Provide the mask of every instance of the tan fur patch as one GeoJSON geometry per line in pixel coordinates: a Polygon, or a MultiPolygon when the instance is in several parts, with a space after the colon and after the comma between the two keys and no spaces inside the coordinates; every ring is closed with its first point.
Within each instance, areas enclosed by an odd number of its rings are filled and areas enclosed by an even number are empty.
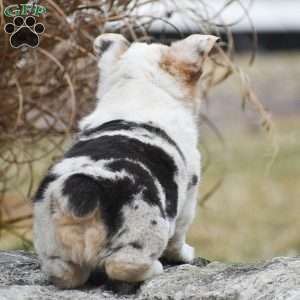
{"type": "Polygon", "coordinates": [[[149,270],[150,266],[149,264],[137,264],[124,262],[112,261],[107,261],[105,265],[105,268],[106,272],[111,279],[119,280],[129,282],[136,282],[143,281],[145,273],[149,270]]]}
{"type": "Polygon", "coordinates": [[[160,67],[171,74],[172,75],[180,78],[185,84],[190,85],[195,85],[199,79],[202,73],[202,72],[201,68],[200,68],[194,64],[182,62],[172,55],[171,54],[167,54],[162,57],[160,64],[160,67]]]}
{"type": "Polygon", "coordinates": [[[84,218],[76,218],[70,215],[62,214],[55,215],[57,235],[64,249],[65,254],[70,257],[70,260],[80,264],[95,264],[100,252],[105,246],[106,242],[107,232],[99,211],[91,216],[84,218]]]}
{"type": "Polygon", "coordinates": [[[160,67],[171,75],[178,79],[183,85],[183,86],[187,91],[187,97],[183,100],[188,101],[194,101],[197,94],[196,88],[197,90],[197,83],[199,79],[202,74],[202,70],[200,66],[195,64],[183,62],[170,52],[168,52],[162,56],[160,63],[160,67]]]}

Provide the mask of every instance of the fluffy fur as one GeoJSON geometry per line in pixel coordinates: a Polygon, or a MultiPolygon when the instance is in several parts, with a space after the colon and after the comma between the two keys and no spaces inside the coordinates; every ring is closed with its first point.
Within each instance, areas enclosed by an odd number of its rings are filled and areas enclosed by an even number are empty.
{"type": "Polygon", "coordinates": [[[79,286],[85,283],[91,271],[97,267],[103,267],[110,278],[131,282],[142,281],[162,272],[161,257],[178,262],[190,262],[194,256],[194,249],[185,243],[185,237],[188,227],[193,219],[196,207],[198,186],[200,175],[200,155],[197,149],[198,135],[196,121],[199,105],[198,86],[204,62],[217,39],[213,36],[201,35],[193,35],[168,47],[160,44],[129,43],[123,36],[115,34],[103,34],[95,40],[94,47],[99,59],[100,77],[97,95],[99,100],[94,111],[80,122],[80,134],[74,144],[66,153],[63,159],[51,168],[48,174],[41,183],[34,200],[34,238],[36,250],[41,260],[43,269],[58,286],[69,288],[79,286]]]}

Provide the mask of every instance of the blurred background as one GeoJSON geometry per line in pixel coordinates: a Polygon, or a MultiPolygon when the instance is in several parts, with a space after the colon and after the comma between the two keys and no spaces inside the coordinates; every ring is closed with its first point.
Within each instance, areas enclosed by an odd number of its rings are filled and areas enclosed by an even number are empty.
{"type": "Polygon", "coordinates": [[[91,47],[94,37],[103,32],[121,32],[131,40],[169,43],[193,33],[213,33],[222,37],[219,52],[212,60],[204,77],[202,110],[200,123],[200,148],[203,155],[203,175],[200,193],[202,200],[196,219],[189,233],[189,242],[196,247],[198,255],[214,260],[239,262],[259,260],[281,255],[300,255],[300,50],[300,2],[296,0],[243,0],[121,1],[80,0],[68,1],[37,1],[48,8],[48,12],[37,18],[45,27],[39,47],[14,49],[9,45],[9,36],[3,29],[5,24],[13,19],[3,16],[3,9],[9,5],[27,2],[0,0],[1,21],[0,32],[0,249],[32,249],[31,220],[31,198],[40,180],[50,165],[62,155],[76,130],[76,121],[94,108],[97,73],[94,56],[91,47]]]}

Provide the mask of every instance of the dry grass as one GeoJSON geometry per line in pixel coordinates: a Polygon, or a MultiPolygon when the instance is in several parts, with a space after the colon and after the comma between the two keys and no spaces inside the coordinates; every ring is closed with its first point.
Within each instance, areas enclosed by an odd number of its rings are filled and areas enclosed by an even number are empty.
{"type": "Polygon", "coordinates": [[[224,177],[224,182],[211,198],[200,209],[196,221],[192,227],[189,236],[190,242],[196,246],[198,254],[208,258],[229,261],[251,261],[281,255],[294,255],[300,253],[300,204],[299,200],[300,190],[300,162],[299,158],[300,148],[300,141],[299,120],[295,119],[281,121],[278,139],[280,147],[278,155],[270,170],[268,168],[270,157],[270,148],[261,134],[252,132],[231,131],[224,134],[226,141],[226,148],[220,146],[218,142],[210,136],[206,142],[207,147],[209,146],[213,160],[204,177],[201,192],[205,193],[215,182],[218,177],[225,172],[224,177]]]}

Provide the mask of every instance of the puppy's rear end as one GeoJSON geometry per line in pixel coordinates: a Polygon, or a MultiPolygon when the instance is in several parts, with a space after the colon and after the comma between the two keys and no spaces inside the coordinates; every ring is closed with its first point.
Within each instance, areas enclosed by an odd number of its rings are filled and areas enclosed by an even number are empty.
{"type": "MultiPolygon", "coordinates": [[[[166,218],[164,195],[161,191],[161,187],[153,173],[163,172],[166,176],[173,177],[175,170],[171,160],[163,166],[158,165],[165,153],[158,148],[147,144],[137,139],[117,135],[111,136],[116,126],[126,129],[128,133],[133,131],[128,127],[128,123],[121,121],[114,121],[113,123],[105,124],[96,129],[99,136],[91,136],[89,132],[83,132],[78,142],[74,144],[66,154],[64,159],[55,165],[44,179],[35,197],[34,210],[34,223],[35,245],[41,259],[44,271],[52,278],[56,285],[69,288],[81,285],[86,281],[91,271],[97,267],[105,268],[106,272],[110,278],[125,281],[142,281],[162,271],[162,267],[158,260],[166,247],[169,235],[169,223],[166,218]],[[143,157],[143,153],[156,151],[157,157],[151,161],[143,157]]],[[[136,124],[137,129],[141,137],[145,132],[136,124]]]]}
{"type": "Polygon", "coordinates": [[[106,243],[107,235],[107,231],[103,223],[101,214],[98,208],[98,187],[96,181],[92,178],[83,174],[78,174],[61,176],[53,171],[44,178],[35,197],[34,210],[34,230],[35,248],[41,260],[43,271],[48,274],[51,280],[58,286],[65,288],[70,288],[82,285],[89,277],[91,269],[97,262],[99,253],[106,243]]]}

